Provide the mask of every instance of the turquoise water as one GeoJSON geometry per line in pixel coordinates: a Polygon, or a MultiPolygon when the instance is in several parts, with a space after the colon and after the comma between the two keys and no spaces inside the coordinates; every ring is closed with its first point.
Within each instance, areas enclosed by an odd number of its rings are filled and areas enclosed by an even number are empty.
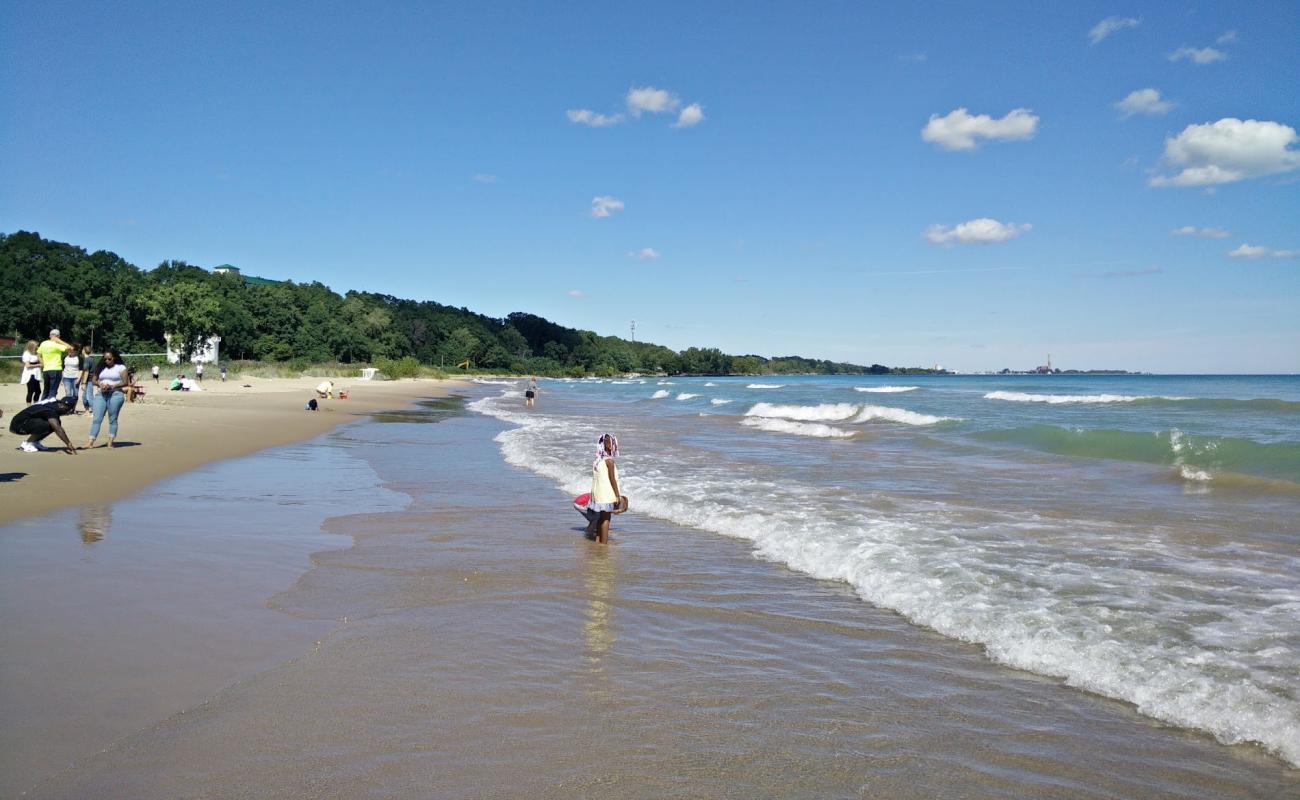
{"type": "Polygon", "coordinates": [[[1162,722],[1209,732],[1225,743],[1251,742],[1300,765],[1300,377],[1098,376],[811,376],[771,378],[689,378],[546,382],[537,409],[522,408],[522,384],[483,385],[486,396],[470,407],[514,425],[497,438],[504,457],[575,493],[587,490],[596,437],[607,429],[620,436],[622,483],[635,512],[750,542],[754,554],[814,577],[845,582],[866,602],[899,612],[915,624],[982,646],[990,659],[1121,700],[1162,722]]]}

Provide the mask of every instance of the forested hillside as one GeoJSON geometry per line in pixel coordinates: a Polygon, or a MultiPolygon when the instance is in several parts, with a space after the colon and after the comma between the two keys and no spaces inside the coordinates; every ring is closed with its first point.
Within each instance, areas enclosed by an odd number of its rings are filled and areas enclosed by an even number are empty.
{"type": "Polygon", "coordinates": [[[167,261],[145,272],[107,250],[88,253],[81,247],[42,239],[37,233],[0,234],[0,334],[40,340],[53,325],[61,328],[65,340],[81,343],[94,339],[97,346],[112,345],[123,351],[159,351],[163,346],[165,330],[192,347],[210,335],[220,335],[223,358],[277,361],[368,363],[411,356],[426,365],[452,367],[467,360],[480,369],[549,375],[611,374],[631,372],[683,374],[846,373],[886,372],[890,369],[792,357],[732,356],[713,348],[690,348],[679,353],[666,347],[564,327],[523,311],[498,319],[442,304],[355,291],[340,295],[321,283],[251,283],[236,274],[217,274],[181,261],[167,261]]]}

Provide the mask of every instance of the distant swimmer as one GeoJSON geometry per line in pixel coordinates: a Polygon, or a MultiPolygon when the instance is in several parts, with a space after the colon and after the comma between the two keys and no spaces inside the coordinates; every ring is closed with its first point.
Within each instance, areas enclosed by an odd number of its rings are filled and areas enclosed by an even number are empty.
{"type": "Polygon", "coordinates": [[[535,407],[536,396],[540,391],[538,386],[536,377],[532,376],[525,392],[525,407],[530,408],[535,407]]]}
{"type": "Polygon", "coordinates": [[[615,458],[618,454],[618,440],[613,434],[605,433],[598,440],[598,452],[592,468],[593,479],[591,497],[587,507],[598,514],[596,520],[588,529],[599,543],[608,544],[610,523],[612,515],[626,510],[626,500],[620,495],[615,458]]]}

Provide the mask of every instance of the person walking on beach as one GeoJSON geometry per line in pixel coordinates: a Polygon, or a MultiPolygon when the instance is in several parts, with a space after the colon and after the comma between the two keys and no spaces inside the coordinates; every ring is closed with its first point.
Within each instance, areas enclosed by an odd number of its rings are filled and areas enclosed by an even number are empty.
{"type": "Polygon", "coordinates": [[[53,399],[56,395],[62,378],[64,354],[73,347],[60,338],[60,330],[52,329],[47,340],[41,343],[38,348],[44,379],[41,400],[53,399]]]}
{"type": "Polygon", "coordinates": [[[27,391],[25,403],[30,404],[37,402],[42,392],[42,384],[41,359],[38,353],[38,347],[36,341],[32,340],[27,343],[21,358],[23,369],[18,383],[25,385],[27,391]]]}
{"type": "Polygon", "coordinates": [[[105,414],[109,419],[109,434],[108,447],[113,449],[118,431],[118,418],[121,409],[126,400],[125,387],[131,382],[129,372],[116,350],[109,348],[103,354],[96,366],[94,376],[95,390],[92,394],[93,415],[87,449],[93,449],[105,414]]]}
{"type": "Polygon", "coordinates": [[[19,435],[28,436],[17,448],[24,452],[33,453],[49,449],[42,445],[41,441],[51,433],[55,433],[65,444],[67,453],[76,455],[76,451],[61,424],[60,417],[73,411],[78,398],[74,395],[51,401],[41,402],[31,405],[14,415],[10,424],[10,432],[19,435]]]}
{"type": "Polygon", "coordinates": [[[151,368],[151,373],[152,377],[156,384],[159,383],[160,373],[160,369],[159,365],[155,363],[151,368]]]}
{"type": "Polygon", "coordinates": [[[622,510],[615,458],[618,454],[618,440],[613,434],[605,433],[598,440],[598,452],[592,468],[592,483],[591,498],[588,508],[599,513],[593,527],[596,540],[602,544],[608,544],[610,523],[612,514],[622,510]]]}
{"type": "Polygon", "coordinates": [[[203,379],[204,367],[204,363],[201,361],[196,364],[196,377],[198,382],[202,383],[203,379]]]}
{"type": "Polygon", "coordinates": [[[531,408],[535,406],[536,396],[539,391],[536,376],[531,376],[525,392],[525,408],[531,408]]]}
{"type": "Polygon", "coordinates": [[[220,368],[220,372],[221,382],[226,382],[227,378],[227,367],[223,364],[220,368]]]}

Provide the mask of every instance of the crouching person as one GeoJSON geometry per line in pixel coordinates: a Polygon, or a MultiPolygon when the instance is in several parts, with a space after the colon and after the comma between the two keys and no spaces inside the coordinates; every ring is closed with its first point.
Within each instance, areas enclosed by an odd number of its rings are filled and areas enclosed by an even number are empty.
{"type": "Polygon", "coordinates": [[[65,444],[67,453],[75,455],[76,451],[61,424],[61,416],[74,412],[77,399],[74,395],[64,397],[57,400],[38,403],[27,407],[13,416],[10,425],[10,433],[29,437],[20,444],[19,448],[25,452],[38,452],[49,449],[40,443],[51,433],[55,433],[65,444]]]}

